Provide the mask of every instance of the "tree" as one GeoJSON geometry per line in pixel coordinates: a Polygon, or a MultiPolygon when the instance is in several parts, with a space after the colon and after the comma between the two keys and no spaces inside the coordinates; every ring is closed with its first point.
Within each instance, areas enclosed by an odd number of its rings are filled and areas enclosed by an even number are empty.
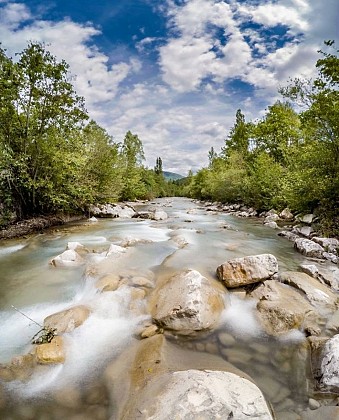
{"type": "Polygon", "coordinates": [[[236,120],[234,125],[230,131],[229,135],[225,141],[225,145],[222,149],[223,156],[227,158],[234,151],[238,152],[246,157],[249,151],[250,129],[250,125],[245,122],[245,117],[239,108],[236,113],[236,120]]]}
{"type": "Polygon", "coordinates": [[[280,90],[284,96],[303,105],[304,109],[300,117],[306,136],[308,161],[304,162],[305,170],[301,176],[303,188],[313,191],[313,198],[312,202],[313,208],[317,208],[321,219],[328,226],[328,230],[339,234],[339,180],[339,61],[338,52],[333,41],[325,41],[325,47],[330,48],[330,52],[318,51],[323,56],[317,62],[318,76],[313,82],[296,79],[288,86],[280,90]],[[321,180],[321,186],[314,191],[314,184],[321,180]],[[312,172],[312,177],[306,179],[303,174],[312,172]]]}
{"type": "Polygon", "coordinates": [[[261,152],[264,151],[268,153],[275,161],[283,165],[287,164],[289,149],[292,147],[297,147],[302,140],[301,124],[299,116],[288,103],[283,103],[278,101],[273,105],[268,107],[268,111],[262,121],[257,124],[253,130],[253,134],[256,150],[261,152]]]}
{"type": "Polygon", "coordinates": [[[0,50],[0,111],[1,169],[6,175],[7,185],[10,192],[12,202],[18,214],[24,216],[61,209],[68,202],[56,194],[60,186],[54,183],[65,181],[58,176],[62,168],[61,161],[55,159],[55,154],[59,154],[61,150],[68,154],[73,146],[69,143],[78,139],[71,133],[87,119],[83,98],[77,96],[68,78],[69,67],[64,61],[58,62],[45,48],[43,44],[37,43],[29,43],[28,47],[19,56],[19,61],[15,63],[7,57],[4,50],[0,50]]]}
{"type": "Polygon", "coordinates": [[[156,164],[154,170],[157,175],[163,175],[163,166],[161,157],[157,157],[156,162],[156,164]]]}
{"type": "Polygon", "coordinates": [[[122,172],[122,161],[119,155],[119,144],[115,143],[106,130],[99,126],[93,119],[84,129],[82,133],[84,148],[84,152],[86,155],[86,163],[84,168],[83,177],[81,184],[88,185],[90,192],[92,198],[88,201],[104,202],[118,200],[120,196],[123,187],[122,172]]]}
{"type": "Polygon", "coordinates": [[[142,142],[137,135],[133,135],[129,130],[125,136],[121,149],[121,156],[123,164],[123,180],[124,186],[122,190],[122,200],[132,200],[143,197],[146,193],[146,189],[144,184],[142,181],[143,170],[142,165],[142,161],[145,160],[142,142]]]}

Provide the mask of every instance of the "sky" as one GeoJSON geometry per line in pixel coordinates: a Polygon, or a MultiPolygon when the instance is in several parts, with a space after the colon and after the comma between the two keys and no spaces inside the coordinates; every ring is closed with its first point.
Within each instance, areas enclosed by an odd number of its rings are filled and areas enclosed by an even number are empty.
{"type": "Polygon", "coordinates": [[[234,123],[237,109],[241,109],[247,121],[263,118],[266,108],[280,98],[278,88],[287,84],[289,79],[296,77],[309,78],[315,75],[315,64],[325,40],[339,40],[339,0],[78,0],[0,0],[0,41],[10,57],[22,51],[29,41],[44,42],[53,55],[69,64],[76,93],[84,97],[89,116],[107,130],[116,142],[121,142],[128,130],[138,135],[143,143],[146,159],[145,165],[152,168],[158,156],[162,158],[164,170],[186,175],[190,169],[195,171],[208,164],[208,151],[213,147],[218,153],[234,123]]]}

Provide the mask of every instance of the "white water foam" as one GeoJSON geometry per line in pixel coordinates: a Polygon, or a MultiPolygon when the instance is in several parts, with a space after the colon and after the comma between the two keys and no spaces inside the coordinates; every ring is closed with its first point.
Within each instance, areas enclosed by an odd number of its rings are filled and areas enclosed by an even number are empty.
{"type": "Polygon", "coordinates": [[[259,337],[265,335],[255,315],[256,300],[243,300],[231,294],[228,306],[223,312],[221,318],[221,326],[230,331],[234,337],[244,338],[259,337]]]}
{"type": "MultiPolygon", "coordinates": [[[[72,332],[63,335],[66,352],[66,360],[63,365],[46,367],[43,372],[36,372],[29,381],[25,383],[13,382],[8,385],[11,392],[15,393],[25,398],[41,397],[56,389],[61,389],[69,385],[73,386],[93,377],[112,359],[116,356],[127,346],[140,322],[144,321],[146,317],[142,315],[136,316],[129,310],[130,298],[130,290],[125,286],[114,292],[107,292],[93,296],[87,303],[92,312],[88,319],[79,327],[72,332]]],[[[85,294],[88,298],[90,293],[85,294]]]]}
{"type": "Polygon", "coordinates": [[[26,246],[25,244],[17,244],[19,245],[8,246],[4,246],[0,247],[0,257],[6,256],[10,254],[14,253],[20,250],[26,246]]]}

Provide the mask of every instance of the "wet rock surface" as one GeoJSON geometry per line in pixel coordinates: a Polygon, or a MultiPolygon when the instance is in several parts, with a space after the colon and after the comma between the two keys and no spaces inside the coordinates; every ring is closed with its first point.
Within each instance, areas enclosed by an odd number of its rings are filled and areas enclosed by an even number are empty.
{"type": "Polygon", "coordinates": [[[153,318],[158,325],[164,328],[177,332],[178,334],[189,335],[199,331],[211,329],[217,325],[222,311],[224,307],[224,302],[222,296],[222,289],[217,284],[213,284],[196,270],[188,270],[177,274],[170,278],[166,283],[155,290],[152,299],[152,304],[151,313],[153,318]]]}
{"type": "Polygon", "coordinates": [[[257,308],[259,317],[263,325],[265,330],[269,335],[278,336],[291,330],[296,329],[312,329],[312,333],[316,332],[317,328],[317,321],[319,316],[314,309],[306,299],[296,291],[289,287],[276,281],[266,281],[250,294],[251,297],[258,299],[257,308]]]}
{"type": "Polygon", "coordinates": [[[50,328],[56,329],[57,334],[61,334],[70,332],[84,323],[90,314],[90,309],[83,305],[79,305],[51,315],[45,318],[44,322],[44,326],[50,328]]]}
{"type": "Polygon", "coordinates": [[[278,263],[276,257],[271,254],[264,254],[260,255],[248,256],[242,258],[238,258],[228,261],[217,268],[217,275],[220,281],[221,281],[229,288],[239,287],[250,284],[255,283],[269,279],[278,272],[278,263]]]}
{"type": "MultiPolygon", "coordinates": [[[[330,418],[337,415],[338,377],[338,343],[339,321],[337,305],[338,285],[337,267],[330,260],[324,261],[326,253],[336,256],[337,244],[330,238],[312,237],[311,241],[325,250],[315,258],[296,253],[290,244],[290,251],[281,258],[273,256],[284,240],[272,240],[276,233],[262,227],[262,222],[252,220],[258,215],[255,209],[237,205],[221,206],[217,203],[183,210],[166,211],[166,218],[161,207],[154,203],[152,209],[140,208],[152,215],[143,220],[110,221],[116,217],[113,213],[96,225],[119,222],[119,229],[97,234],[93,223],[87,223],[86,228],[90,233],[82,246],[82,239],[67,240],[67,251],[76,252],[83,260],[71,270],[57,270],[49,268],[64,287],[75,287],[78,305],[51,315],[45,319],[45,325],[56,327],[65,337],[57,336],[49,343],[26,349],[27,353],[0,367],[0,406],[0,413],[8,417],[11,411],[19,418],[45,418],[48,412],[52,418],[88,419],[177,418],[256,418],[285,420],[307,418],[330,418]],[[26,399],[13,409],[12,381],[28,389],[40,381],[52,380],[75,366],[78,362],[83,373],[97,371],[97,377],[79,379],[69,371],[72,379],[48,394],[46,400],[35,405],[26,399]],[[256,255],[246,255],[245,246],[259,224],[269,239],[266,248],[256,255]],[[236,260],[239,266],[226,276],[230,283],[216,281],[215,270],[224,252],[229,258],[225,264],[236,260]],[[83,274],[70,286],[69,273],[83,270],[83,274]],[[118,231],[133,222],[136,233],[118,231]],[[244,222],[252,224],[248,234],[241,231],[244,222]],[[289,262],[293,252],[299,256],[297,262],[289,262]],[[90,356],[83,365],[82,354],[89,351],[90,356]],[[236,223],[231,216],[219,218],[230,213],[240,217],[236,223]],[[196,223],[207,211],[209,219],[196,223]],[[122,334],[129,336],[128,341],[119,341],[122,334]],[[147,253],[149,248],[156,250],[151,258],[147,253]],[[197,242],[205,240],[200,250],[197,242]],[[187,212],[192,216],[187,225],[187,212]],[[192,264],[192,249],[196,258],[192,264]],[[89,336],[84,341],[83,330],[89,336]],[[60,280],[65,275],[68,280],[60,280]]],[[[264,214],[268,223],[289,223],[290,215],[271,211],[264,214]]],[[[313,224],[303,220],[297,233],[286,230],[294,241],[313,224]]],[[[56,253],[57,246],[53,246],[48,258],[56,253]]],[[[259,249],[265,240],[260,235],[259,249]]]]}
{"type": "Polygon", "coordinates": [[[65,362],[65,352],[63,338],[58,336],[49,343],[41,344],[36,346],[35,350],[35,354],[37,363],[42,364],[61,364],[65,362]]]}

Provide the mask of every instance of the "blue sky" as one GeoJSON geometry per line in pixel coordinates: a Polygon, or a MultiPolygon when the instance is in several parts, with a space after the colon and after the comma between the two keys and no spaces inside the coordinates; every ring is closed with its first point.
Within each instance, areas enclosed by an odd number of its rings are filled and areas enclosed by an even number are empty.
{"type": "Polygon", "coordinates": [[[139,135],[143,143],[148,166],[153,167],[157,156],[162,156],[164,169],[185,174],[191,169],[195,170],[207,165],[208,150],[213,146],[218,152],[234,122],[236,110],[240,107],[248,120],[263,117],[266,107],[279,98],[277,87],[286,84],[289,78],[313,76],[319,50],[324,40],[333,39],[338,42],[339,0],[326,0],[325,4],[319,0],[156,0],[26,0],[0,0],[0,40],[10,55],[23,50],[29,40],[45,42],[53,54],[69,62],[77,93],[84,96],[90,116],[106,129],[116,141],[122,141],[127,130],[139,135]]]}

